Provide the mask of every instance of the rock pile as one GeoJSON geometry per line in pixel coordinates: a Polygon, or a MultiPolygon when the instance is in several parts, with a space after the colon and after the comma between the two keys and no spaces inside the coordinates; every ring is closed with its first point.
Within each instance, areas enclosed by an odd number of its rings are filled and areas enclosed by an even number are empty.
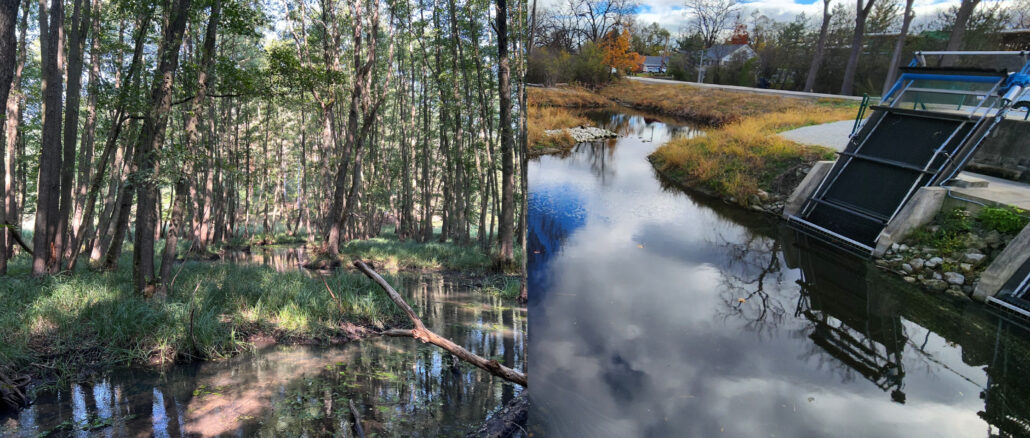
{"type": "Polygon", "coordinates": [[[563,129],[547,130],[544,132],[548,135],[559,135],[564,132],[567,132],[577,143],[588,142],[604,139],[617,137],[616,133],[601,128],[585,126],[578,127],[568,128],[563,129]]]}
{"type": "Polygon", "coordinates": [[[989,265],[989,261],[1000,252],[1012,237],[992,230],[982,234],[970,232],[965,236],[963,249],[948,253],[932,247],[901,244],[893,244],[881,259],[876,260],[876,264],[901,276],[906,282],[920,285],[926,290],[943,293],[966,299],[970,297],[984,269],[989,265]]]}

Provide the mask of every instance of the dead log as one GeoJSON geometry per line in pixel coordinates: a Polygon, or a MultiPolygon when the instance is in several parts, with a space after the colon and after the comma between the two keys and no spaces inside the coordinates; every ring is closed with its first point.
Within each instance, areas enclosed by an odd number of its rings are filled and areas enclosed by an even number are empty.
{"type": "Polygon", "coordinates": [[[7,221],[2,224],[0,224],[0,228],[8,228],[10,232],[9,234],[11,235],[17,244],[19,244],[26,253],[31,256],[33,252],[28,245],[24,242],[17,229],[7,221]]]}
{"type": "Polygon", "coordinates": [[[528,386],[528,380],[526,374],[507,367],[494,360],[489,360],[472,353],[450,340],[436,334],[425,327],[422,321],[396,290],[377,273],[359,259],[352,264],[379,285],[387,294],[391,300],[405,312],[414,325],[414,329],[393,329],[382,332],[384,335],[396,337],[412,337],[421,341],[430,343],[444,349],[467,362],[494,375],[522,386],[528,386]]]}
{"type": "Polygon", "coordinates": [[[354,431],[357,437],[362,438],[366,438],[363,430],[361,417],[352,400],[348,400],[349,405],[349,409],[353,417],[354,423],[354,431]]]}
{"type": "Polygon", "coordinates": [[[466,438],[503,438],[516,436],[516,432],[520,431],[526,436],[530,436],[525,429],[528,421],[528,414],[530,403],[528,396],[527,391],[523,391],[521,394],[510,401],[503,407],[495,413],[478,428],[465,435],[466,438]]]}

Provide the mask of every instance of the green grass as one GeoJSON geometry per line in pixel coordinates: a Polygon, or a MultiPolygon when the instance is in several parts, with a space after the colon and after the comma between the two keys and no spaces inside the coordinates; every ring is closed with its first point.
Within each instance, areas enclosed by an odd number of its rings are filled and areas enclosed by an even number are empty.
{"type": "MultiPolygon", "coordinates": [[[[411,240],[400,241],[394,233],[384,233],[378,237],[365,240],[353,240],[340,247],[341,253],[350,258],[373,261],[377,269],[435,271],[445,270],[473,272],[483,272],[493,270],[495,264],[492,256],[483,252],[474,242],[468,245],[460,245],[450,241],[440,242],[435,239],[429,242],[421,243],[411,240]]],[[[519,255],[516,251],[515,260],[519,260],[519,255]]]]}
{"type": "Polygon", "coordinates": [[[931,223],[913,231],[905,241],[910,244],[930,247],[946,255],[958,254],[967,247],[972,234],[985,234],[991,231],[998,231],[1006,241],[1025,227],[1030,220],[1024,216],[1025,212],[1015,207],[1002,206],[1004,207],[982,207],[976,215],[963,208],[956,208],[939,212],[931,223]]]}
{"type": "MultiPolygon", "coordinates": [[[[9,275],[0,284],[0,366],[35,375],[55,366],[57,378],[68,377],[81,367],[131,363],[161,363],[190,358],[211,359],[230,356],[250,348],[248,337],[253,334],[320,339],[343,335],[346,322],[376,328],[404,320],[396,306],[369,280],[359,273],[340,270],[325,279],[340,301],[334,303],[321,280],[300,271],[278,273],[268,267],[198,262],[187,262],[165,300],[147,299],[131,291],[131,263],[127,257],[121,261],[119,271],[99,272],[83,269],[70,276],[35,278],[29,276],[29,258],[22,256],[13,261],[9,275]]],[[[400,284],[395,277],[386,276],[392,284],[400,284]]]]}

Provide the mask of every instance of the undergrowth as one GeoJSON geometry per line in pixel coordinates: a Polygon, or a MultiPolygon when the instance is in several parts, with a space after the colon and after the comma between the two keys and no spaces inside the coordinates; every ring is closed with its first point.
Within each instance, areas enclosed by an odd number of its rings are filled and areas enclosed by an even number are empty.
{"type": "MultiPolygon", "coordinates": [[[[262,266],[187,261],[165,300],[147,299],[131,290],[131,262],[126,259],[120,263],[121,269],[109,273],[81,269],[73,275],[34,278],[29,275],[30,259],[23,256],[14,259],[9,274],[0,284],[0,366],[35,375],[51,369],[60,378],[71,377],[77,369],[132,363],[161,363],[196,358],[206,359],[230,356],[250,348],[249,335],[256,334],[322,339],[339,336],[347,323],[376,327],[382,327],[404,319],[398,309],[372,282],[359,273],[342,271],[327,275],[325,279],[339,301],[333,301],[321,280],[300,271],[278,272],[262,266]]],[[[386,276],[395,285],[393,276],[386,276]]]]}

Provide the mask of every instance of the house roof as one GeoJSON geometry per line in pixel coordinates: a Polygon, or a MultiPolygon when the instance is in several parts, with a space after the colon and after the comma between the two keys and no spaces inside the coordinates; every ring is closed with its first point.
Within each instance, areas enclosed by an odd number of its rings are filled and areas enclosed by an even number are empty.
{"type": "Polygon", "coordinates": [[[660,66],[666,64],[668,60],[668,56],[645,56],[644,65],[651,65],[660,66]]]}
{"type": "Polygon", "coordinates": [[[720,60],[742,48],[748,46],[745,44],[717,44],[705,50],[704,59],[715,61],[720,60]]]}

